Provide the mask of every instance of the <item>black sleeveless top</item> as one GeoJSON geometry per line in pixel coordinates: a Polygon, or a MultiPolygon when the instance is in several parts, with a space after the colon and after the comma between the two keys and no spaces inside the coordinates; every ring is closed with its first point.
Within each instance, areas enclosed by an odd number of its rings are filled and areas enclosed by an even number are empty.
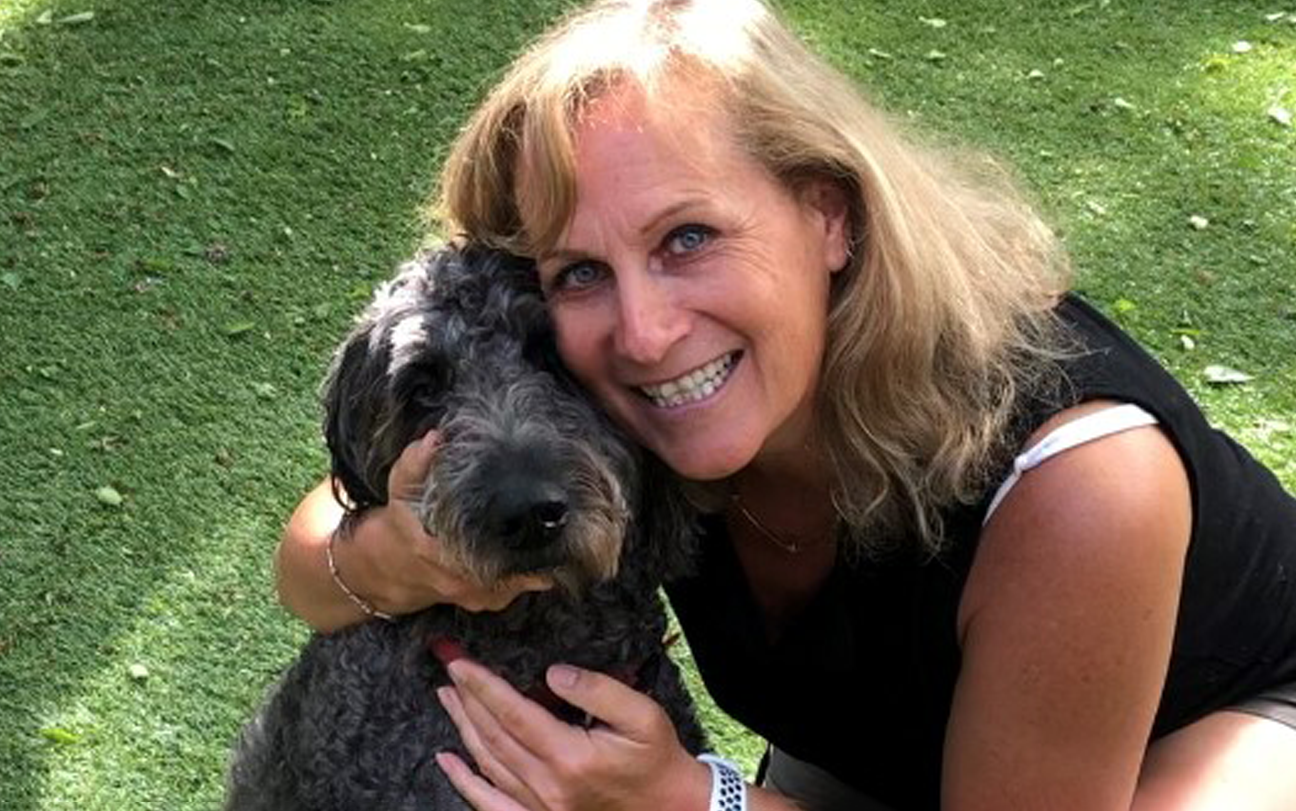
{"type": "MultiPolygon", "coordinates": [[[[794,757],[819,765],[842,781],[900,811],[939,808],[942,746],[961,656],[956,638],[956,612],[994,486],[979,503],[946,512],[948,551],[935,561],[915,549],[853,564],[840,558],[819,593],[773,645],[766,641],[760,613],[718,516],[705,519],[701,559],[694,575],[666,587],[709,693],[723,710],[794,757]]],[[[1022,439],[1064,406],[1087,400],[1110,399],[1137,404],[1156,417],[1185,462],[1191,486],[1194,520],[1169,672],[1152,732],[1156,738],[1273,685],[1296,680],[1296,501],[1242,447],[1210,427],[1187,393],[1152,358],[1099,313],[1073,296],[1057,307],[1062,322],[1087,350],[1065,363],[1067,400],[1023,408],[1022,439]]]]}

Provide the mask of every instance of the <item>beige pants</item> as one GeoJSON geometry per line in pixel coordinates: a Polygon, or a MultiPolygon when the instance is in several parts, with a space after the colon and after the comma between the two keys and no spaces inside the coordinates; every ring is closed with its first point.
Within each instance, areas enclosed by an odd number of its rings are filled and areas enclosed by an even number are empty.
{"type": "Polygon", "coordinates": [[[771,746],[769,760],[763,782],[763,786],[774,790],[790,798],[807,811],[890,811],[887,807],[851,788],[818,767],[795,758],[771,746]]]}

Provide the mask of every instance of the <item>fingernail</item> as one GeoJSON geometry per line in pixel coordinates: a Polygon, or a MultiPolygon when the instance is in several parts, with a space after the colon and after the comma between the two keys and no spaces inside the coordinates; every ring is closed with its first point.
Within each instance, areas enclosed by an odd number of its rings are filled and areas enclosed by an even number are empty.
{"type": "Polygon", "coordinates": [[[573,667],[561,664],[556,664],[549,668],[547,674],[548,680],[550,687],[555,689],[562,688],[572,688],[576,685],[580,675],[578,670],[573,667]]]}
{"type": "Polygon", "coordinates": [[[449,662],[445,665],[447,672],[456,685],[460,684],[464,674],[462,672],[464,667],[461,659],[456,659],[449,662]]]}

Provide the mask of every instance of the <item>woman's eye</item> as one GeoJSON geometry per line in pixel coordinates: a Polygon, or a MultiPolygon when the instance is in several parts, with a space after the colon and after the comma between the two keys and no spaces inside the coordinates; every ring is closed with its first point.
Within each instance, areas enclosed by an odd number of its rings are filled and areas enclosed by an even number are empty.
{"type": "Polygon", "coordinates": [[[689,224],[673,230],[668,236],[665,244],[669,253],[676,255],[691,253],[703,247],[710,239],[714,233],[713,229],[703,225],[689,224]]]}
{"type": "Polygon", "coordinates": [[[566,266],[556,274],[550,285],[551,289],[559,291],[585,288],[597,283],[601,279],[603,274],[600,266],[593,262],[587,261],[580,261],[566,266]]]}

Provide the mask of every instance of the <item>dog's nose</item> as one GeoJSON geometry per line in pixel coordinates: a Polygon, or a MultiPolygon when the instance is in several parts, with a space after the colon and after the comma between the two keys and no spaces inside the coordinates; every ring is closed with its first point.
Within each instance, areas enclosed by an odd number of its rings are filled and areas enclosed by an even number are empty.
{"type": "Polygon", "coordinates": [[[564,494],[555,486],[538,485],[530,487],[510,488],[501,495],[496,505],[500,535],[508,543],[516,547],[539,547],[548,545],[560,536],[568,518],[568,504],[564,494]]]}

